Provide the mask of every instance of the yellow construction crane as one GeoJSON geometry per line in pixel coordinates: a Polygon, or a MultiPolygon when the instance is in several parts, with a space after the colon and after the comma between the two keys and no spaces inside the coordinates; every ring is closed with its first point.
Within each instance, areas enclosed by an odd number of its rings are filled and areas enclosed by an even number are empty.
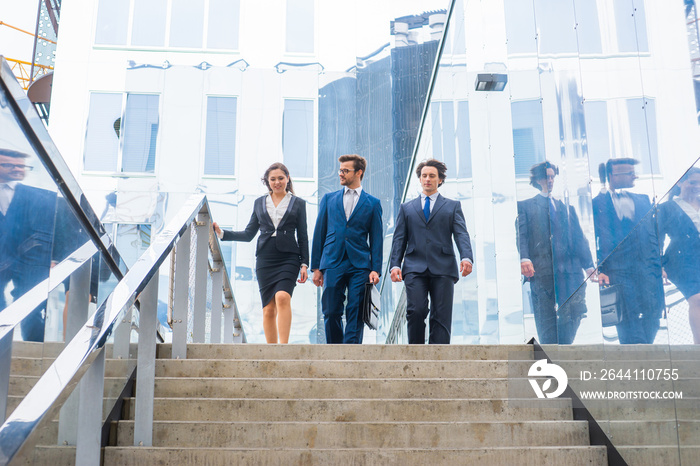
{"type": "MultiPolygon", "coordinates": [[[[30,84],[39,77],[48,73],[53,70],[53,67],[36,63],[34,63],[33,77],[32,74],[32,63],[27,61],[5,57],[23,89],[27,90],[30,84]]],[[[0,26],[5,26],[22,33],[29,35],[33,37],[38,37],[32,33],[11,25],[4,22],[0,21],[0,26]]],[[[39,36],[37,39],[55,44],[56,42],[39,36]]]]}

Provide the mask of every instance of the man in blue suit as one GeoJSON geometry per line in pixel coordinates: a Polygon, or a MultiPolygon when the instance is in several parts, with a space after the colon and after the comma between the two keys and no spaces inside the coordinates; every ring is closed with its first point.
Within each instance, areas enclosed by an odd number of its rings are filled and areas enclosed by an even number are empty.
{"type": "Polygon", "coordinates": [[[327,343],[362,343],[364,325],[361,316],[361,307],[364,297],[364,286],[366,282],[378,283],[382,262],[382,210],[380,201],[362,189],[361,181],[366,170],[366,160],[358,154],[340,156],[339,178],[343,189],[324,195],[320,204],[313,237],[311,258],[312,280],[316,286],[323,286],[322,305],[327,343]],[[345,307],[346,327],[342,326],[343,307],[347,291],[347,303],[345,307]]]}
{"type": "Polygon", "coordinates": [[[419,197],[401,205],[395,227],[391,253],[391,279],[395,282],[405,281],[407,300],[407,323],[409,344],[425,344],[426,317],[430,314],[429,344],[450,344],[454,285],[459,279],[458,267],[452,244],[453,237],[460,254],[459,272],[463,278],[471,273],[473,259],[470,240],[460,203],[441,196],[437,191],[446,178],[447,167],[440,161],[429,159],[419,164],[416,171],[422,185],[422,192],[419,197]],[[430,307],[427,303],[430,295],[430,307]]]}
{"type": "Polygon", "coordinates": [[[623,319],[617,327],[619,342],[623,344],[653,343],[660,325],[660,320],[665,303],[659,242],[651,203],[647,195],[628,192],[627,189],[634,187],[636,177],[634,165],[639,162],[632,158],[618,158],[609,160],[600,167],[601,182],[609,181],[610,190],[596,196],[592,201],[599,266],[599,282],[620,286],[624,303],[623,319]]]}
{"type": "MultiPolygon", "coordinates": [[[[27,171],[33,169],[26,162],[27,154],[12,150],[0,148],[0,311],[6,307],[5,290],[11,280],[13,284],[12,296],[15,300],[30,290],[44,279],[48,278],[51,264],[54,223],[57,196],[55,192],[25,185],[21,183],[27,171]]],[[[44,313],[45,305],[41,305],[25,318],[21,324],[22,337],[26,341],[44,341],[44,313]]]]}

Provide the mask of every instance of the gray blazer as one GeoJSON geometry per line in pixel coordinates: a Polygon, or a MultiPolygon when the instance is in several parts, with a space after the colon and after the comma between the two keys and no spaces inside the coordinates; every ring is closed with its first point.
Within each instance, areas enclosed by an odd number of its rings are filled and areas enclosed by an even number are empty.
{"type": "Polygon", "coordinates": [[[460,203],[438,195],[428,221],[426,223],[420,197],[402,204],[397,218],[392,245],[390,267],[401,267],[403,261],[402,274],[427,272],[433,275],[451,276],[456,283],[459,279],[459,271],[452,243],[453,237],[461,257],[473,261],[470,239],[460,203]]]}

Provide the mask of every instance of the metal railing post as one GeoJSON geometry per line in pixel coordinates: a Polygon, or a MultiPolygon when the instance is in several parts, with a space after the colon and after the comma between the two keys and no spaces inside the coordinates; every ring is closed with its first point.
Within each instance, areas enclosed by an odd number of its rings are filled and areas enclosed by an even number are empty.
{"type": "Polygon", "coordinates": [[[87,319],[89,312],[91,271],[92,261],[88,260],[70,276],[70,283],[69,292],[67,298],[67,317],[65,333],[65,342],[68,343],[82,327],[87,319]]]}
{"type": "Polygon", "coordinates": [[[130,307],[125,313],[123,319],[116,328],[114,334],[112,353],[112,358],[117,359],[129,359],[130,340],[132,324],[133,308],[130,307]]]}
{"type": "Polygon", "coordinates": [[[175,249],[176,258],[175,277],[175,284],[173,304],[173,315],[172,326],[173,330],[172,343],[172,359],[185,359],[187,348],[187,328],[189,285],[190,245],[192,224],[191,223],[178,242],[175,249]]]}
{"type": "Polygon", "coordinates": [[[224,305],[224,343],[234,343],[234,302],[232,298],[226,297],[224,305]]]}
{"type": "Polygon", "coordinates": [[[156,335],[159,273],[155,274],[139,297],[140,307],[139,333],[136,390],[134,426],[134,446],[152,446],[153,430],[154,388],[155,375],[156,335]]]}
{"type": "MultiPolygon", "coordinates": [[[[90,299],[91,260],[87,261],[70,276],[70,288],[67,297],[67,315],[65,337],[65,343],[70,342],[88,319],[90,299]]],[[[76,445],[78,426],[78,414],[80,395],[80,384],[78,384],[60,410],[57,443],[61,445],[76,445]]]]}
{"type": "Polygon", "coordinates": [[[80,382],[80,399],[78,427],[76,447],[76,465],[93,465],[100,464],[102,419],[103,419],[103,401],[105,366],[105,349],[102,348],[80,382]]]}
{"type": "Polygon", "coordinates": [[[11,357],[12,349],[13,331],[9,331],[0,341],[0,416],[4,422],[6,415],[7,403],[9,391],[9,387],[11,366],[11,357]]]}
{"type": "Polygon", "coordinates": [[[211,343],[220,343],[221,341],[222,318],[223,304],[222,300],[223,296],[223,269],[225,266],[222,261],[214,261],[214,267],[211,272],[212,276],[212,295],[211,318],[211,343]]]}
{"type": "Polygon", "coordinates": [[[209,244],[210,216],[205,210],[199,213],[196,225],[196,244],[194,298],[193,321],[193,342],[198,343],[205,343],[206,333],[206,315],[207,283],[209,244]]]}

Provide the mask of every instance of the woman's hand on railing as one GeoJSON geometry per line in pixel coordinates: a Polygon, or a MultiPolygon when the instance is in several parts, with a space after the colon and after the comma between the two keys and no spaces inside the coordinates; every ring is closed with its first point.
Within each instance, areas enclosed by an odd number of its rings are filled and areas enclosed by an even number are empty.
{"type": "Polygon", "coordinates": [[[212,225],[214,231],[217,237],[217,238],[221,239],[223,236],[223,232],[222,230],[216,222],[213,222],[212,225]]]}

